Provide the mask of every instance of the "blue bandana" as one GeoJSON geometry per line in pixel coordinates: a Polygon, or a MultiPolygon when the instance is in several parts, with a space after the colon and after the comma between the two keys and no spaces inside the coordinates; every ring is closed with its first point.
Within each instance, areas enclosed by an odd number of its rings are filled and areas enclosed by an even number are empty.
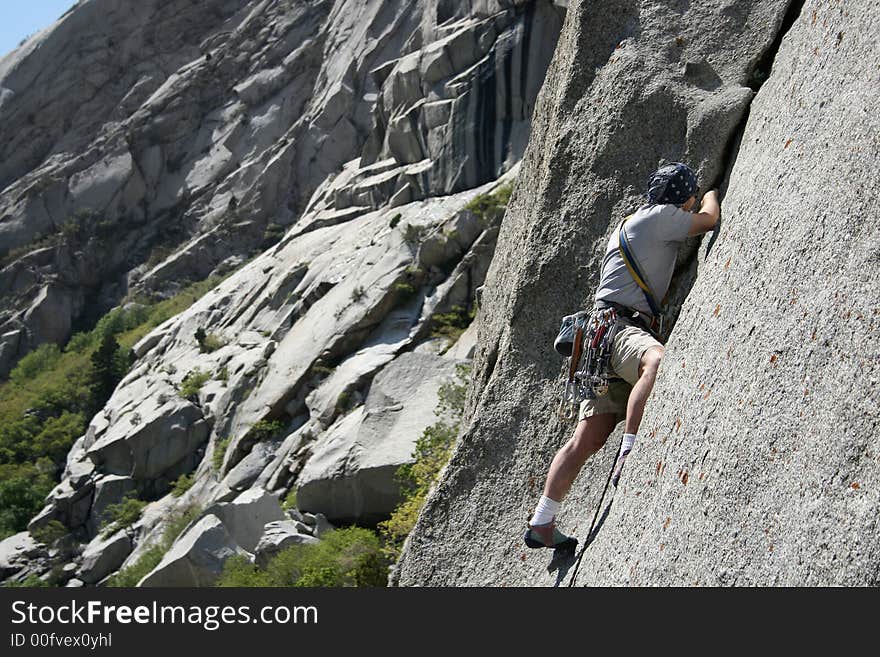
{"type": "Polygon", "coordinates": [[[656,204],[666,204],[681,205],[697,192],[697,179],[692,169],[683,163],[673,163],[664,166],[657,170],[649,179],[647,197],[650,202],[656,204]]]}

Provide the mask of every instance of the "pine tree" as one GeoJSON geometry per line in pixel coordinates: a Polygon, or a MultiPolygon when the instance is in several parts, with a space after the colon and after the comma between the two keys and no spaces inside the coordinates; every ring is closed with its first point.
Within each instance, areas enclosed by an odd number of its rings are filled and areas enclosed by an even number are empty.
{"type": "Polygon", "coordinates": [[[111,395],[116,386],[121,379],[124,372],[120,365],[118,356],[119,345],[114,335],[108,332],[103,335],[100,347],[91,355],[91,382],[90,386],[93,408],[98,409],[102,408],[111,395]]]}

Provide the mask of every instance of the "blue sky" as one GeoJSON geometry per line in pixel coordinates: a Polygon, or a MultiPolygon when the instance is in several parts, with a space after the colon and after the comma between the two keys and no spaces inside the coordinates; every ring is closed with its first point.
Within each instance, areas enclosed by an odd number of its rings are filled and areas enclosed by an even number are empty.
{"type": "Polygon", "coordinates": [[[76,0],[0,0],[0,57],[16,48],[22,39],[50,25],[56,20],[68,9],[75,4],[76,0]]]}

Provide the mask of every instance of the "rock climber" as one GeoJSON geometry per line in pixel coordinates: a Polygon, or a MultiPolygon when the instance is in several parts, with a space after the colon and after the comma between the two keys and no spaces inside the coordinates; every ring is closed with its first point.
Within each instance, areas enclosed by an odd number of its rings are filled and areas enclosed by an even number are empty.
{"type": "Polygon", "coordinates": [[[679,246],[687,237],[702,234],[714,229],[721,213],[716,190],[709,191],[703,197],[699,212],[693,212],[699,192],[696,175],[690,167],[680,162],[664,165],[651,175],[648,183],[647,202],[625,221],[624,243],[639,266],[641,276],[649,291],[639,286],[621,254],[619,230],[613,232],[608,244],[595,299],[597,309],[616,308],[619,323],[611,354],[611,367],[617,378],[610,380],[607,394],[580,402],[577,425],[571,438],[556,454],[549,469],[542,495],[528,524],[524,539],[528,547],[574,549],[577,541],[556,528],[555,517],[575,478],[588,458],[602,448],[611,432],[620,421],[625,421],[624,435],[611,480],[616,486],[625,460],[635,442],[647,399],[653,387],[665,349],[657,337],[658,323],[656,299],[663,299],[668,291],[679,246]]]}

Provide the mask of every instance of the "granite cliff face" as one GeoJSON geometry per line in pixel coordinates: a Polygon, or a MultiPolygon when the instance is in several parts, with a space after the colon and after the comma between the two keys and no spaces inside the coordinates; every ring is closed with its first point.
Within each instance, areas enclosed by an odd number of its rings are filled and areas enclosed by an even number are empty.
{"type": "Polygon", "coordinates": [[[473,3],[352,1],[154,0],[132,4],[118,0],[83,0],[52,27],[0,60],[0,209],[0,377],[5,376],[20,357],[43,342],[63,343],[74,327],[94,319],[128,295],[147,291],[166,295],[188,280],[199,280],[271,245],[301,216],[316,189],[323,184],[328,192],[311,204],[326,210],[317,220],[323,225],[350,219],[366,211],[472,188],[495,179],[522,157],[532,109],[565,11],[550,1],[488,0],[473,3]],[[327,183],[348,162],[340,181],[327,183]]]}
{"type": "Polygon", "coordinates": [[[167,294],[188,280],[235,271],[185,312],[159,326],[133,347],[137,361],[69,453],[64,476],[28,529],[35,531],[57,521],[69,532],[63,548],[47,549],[25,531],[0,543],[0,578],[35,575],[71,585],[98,584],[164,540],[167,524],[185,512],[196,515],[142,585],[202,585],[214,582],[226,557],[237,553],[260,561],[290,543],[316,541],[331,521],[371,523],[388,515],[400,497],[393,472],[411,458],[415,441],[433,418],[440,388],[472,354],[476,334],[469,330],[453,345],[431,336],[437,314],[470,311],[491,259],[507,194],[528,139],[532,110],[565,15],[564,3],[535,1],[425,2],[147,2],[128,12],[126,2],[89,0],[0,63],[1,109],[16,143],[0,174],[0,245],[12,252],[2,273],[4,368],[42,340],[63,340],[79,316],[137,290],[167,294]],[[100,531],[106,508],[132,495],[149,503],[135,526],[109,535],[100,531]],[[296,490],[301,513],[282,513],[279,498],[296,490]],[[169,493],[180,475],[191,475],[193,484],[181,498],[169,493]],[[198,392],[184,392],[188,382],[205,374],[198,392]],[[211,335],[212,349],[203,349],[197,331],[211,335]],[[78,224],[56,232],[71,213],[78,224]]]}
{"type": "MultiPolygon", "coordinates": [[[[660,158],[690,162],[699,169],[702,188],[722,185],[722,223],[708,256],[709,237],[682,250],[673,298],[677,318],[635,449],[596,539],[586,552],[576,584],[871,585],[880,582],[877,519],[880,497],[878,426],[878,316],[876,197],[870,189],[880,173],[880,124],[872,104],[878,93],[880,5],[873,1],[739,2],[722,1],[698,3],[573,2],[535,114],[535,126],[518,185],[506,216],[486,285],[465,430],[444,478],[425,506],[394,577],[399,585],[553,585],[568,581],[570,563],[547,573],[549,554],[526,551],[519,539],[553,454],[573,429],[554,417],[560,361],[551,348],[559,317],[591,301],[603,247],[615,222],[638,203],[644,179],[660,158]]],[[[582,472],[559,520],[583,541],[619,440],[618,432],[582,472]]]]}

